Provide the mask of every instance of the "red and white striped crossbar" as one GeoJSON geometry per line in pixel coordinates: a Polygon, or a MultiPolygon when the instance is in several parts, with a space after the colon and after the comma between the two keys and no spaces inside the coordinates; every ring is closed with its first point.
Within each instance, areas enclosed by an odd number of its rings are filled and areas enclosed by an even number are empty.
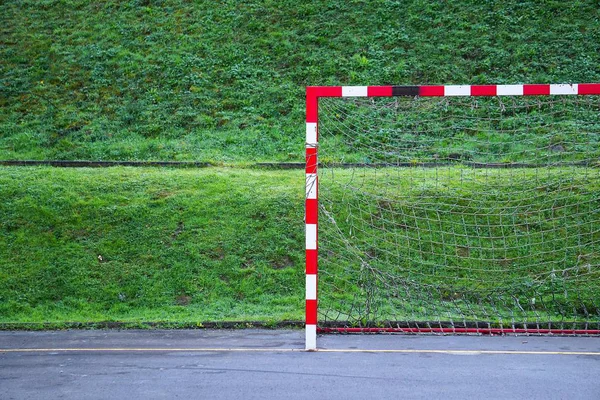
{"type": "Polygon", "coordinates": [[[305,202],[306,244],[306,350],[316,350],[317,318],[318,232],[318,183],[317,172],[318,118],[318,98],[323,97],[381,97],[404,96],[442,97],[447,96],[527,96],[560,95],[600,95],[600,83],[586,83],[582,84],[531,84],[509,85],[455,85],[409,86],[315,86],[306,88],[306,198],[305,202]]]}

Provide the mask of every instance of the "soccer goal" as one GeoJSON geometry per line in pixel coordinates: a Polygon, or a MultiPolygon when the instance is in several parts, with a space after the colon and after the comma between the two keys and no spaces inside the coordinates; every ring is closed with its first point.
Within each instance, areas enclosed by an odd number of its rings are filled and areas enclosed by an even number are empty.
{"type": "Polygon", "coordinates": [[[553,85],[412,86],[354,87],[307,87],[306,116],[306,349],[315,349],[317,332],[380,332],[504,334],[600,334],[600,84],[559,84],[553,85]]]}

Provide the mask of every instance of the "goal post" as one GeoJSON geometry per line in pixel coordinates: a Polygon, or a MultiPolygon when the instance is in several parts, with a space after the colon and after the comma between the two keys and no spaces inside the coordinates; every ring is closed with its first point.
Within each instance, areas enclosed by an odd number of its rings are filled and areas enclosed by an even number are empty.
{"type": "Polygon", "coordinates": [[[317,349],[317,332],[409,332],[503,334],[510,333],[563,334],[600,334],[600,295],[596,295],[600,272],[600,83],[562,84],[306,87],[306,184],[305,207],[306,241],[306,350],[317,349]]]}

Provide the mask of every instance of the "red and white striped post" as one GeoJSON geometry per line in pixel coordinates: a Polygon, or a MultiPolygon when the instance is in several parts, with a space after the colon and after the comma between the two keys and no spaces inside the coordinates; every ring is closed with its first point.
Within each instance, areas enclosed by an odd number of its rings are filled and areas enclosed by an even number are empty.
{"type": "Polygon", "coordinates": [[[561,95],[600,95],[600,83],[587,83],[583,84],[529,84],[507,85],[447,85],[425,86],[315,86],[306,88],[306,194],[305,205],[306,243],[306,350],[316,350],[317,320],[318,301],[317,292],[318,260],[318,179],[317,175],[318,155],[318,98],[323,97],[381,97],[404,96],[440,97],[449,96],[528,96],[561,95]]]}
{"type": "Polygon", "coordinates": [[[318,260],[318,240],[317,236],[318,214],[318,202],[317,151],[318,140],[317,125],[318,99],[315,88],[307,87],[306,108],[306,189],[305,200],[306,248],[306,337],[305,342],[306,350],[316,350],[317,311],[317,282],[318,260]]]}

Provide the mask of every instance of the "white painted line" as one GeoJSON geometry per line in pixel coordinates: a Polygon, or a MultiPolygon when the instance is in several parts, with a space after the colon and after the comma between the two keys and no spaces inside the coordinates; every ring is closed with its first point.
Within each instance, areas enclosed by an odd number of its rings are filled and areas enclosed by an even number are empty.
{"type": "Polygon", "coordinates": [[[316,145],[317,143],[317,123],[306,123],[306,143],[309,145],[316,145]]]}
{"type": "Polygon", "coordinates": [[[317,174],[306,174],[306,189],[305,196],[306,194],[306,199],[317,199],[317,195],[318,181],[317,174]]]}
{"type": "MultiPolygon", "coordinates": [[[[438,350],[426,349],[316,349],[316,325],[306,325],[306,350],[315,350],[322,353],[382,353],[427,354],[466,355],[536,355],[583,356],[591,356],[600,357],[600,352],[584,351],[540,351],[484,350],[460,350],[438,349],[438,350]]],[[[303,352],[305,349],[291,348],[164,348],[41,348],[37,349],[33,348],[14,348],[4,349],[0,348],[0,353],[49,353],[72,352],[191,352],[246,352],[250,353],[263,352],[273,353],[284,352],[303,352]]]]}
{"type": "Polygon", "coordinates": [[[306,277],[306,300],[316,300],[317,298],[317,275],[315,274],[307,274],[306,277]]]}
{"type": "Polygon", "coordinates": [[[550,87],[550,95],[577,95],[578,93],[578,84],[551,84],[550,87]]]}
{"type": "Polygon", "coordinates": [[[306,224],[306,249],[309,250],[316,250],[317,248],[317,225],[315,224],[306,224]]]}
{"type": "Polygon", "coordinates": [[[368,87],[366,86],[342,86],[342,97],[366,97],[368,94],[368,87]]]}
{"type": "Polygon", "coordinates": [[[470,96],[471,94],[471,86],[469,85],[448,85],[444,87],[445,91],[444,95],[447,96],[470,96]]]}
{"type": "Polygon", "coordinates": [[[0,349],[0,353],[34,353],[77,352],[299,352],[303,351],[302,349],[282,348],[278,349],[274,348],[43,348],[37,349],[25,348],[27,349],[17,348],[13,349],[0,349]]]}
{"type": "Polygon", "coordinates": [[[497,96],[516,95],[523,95],[523,85],[497,85],[497,96]]]}

